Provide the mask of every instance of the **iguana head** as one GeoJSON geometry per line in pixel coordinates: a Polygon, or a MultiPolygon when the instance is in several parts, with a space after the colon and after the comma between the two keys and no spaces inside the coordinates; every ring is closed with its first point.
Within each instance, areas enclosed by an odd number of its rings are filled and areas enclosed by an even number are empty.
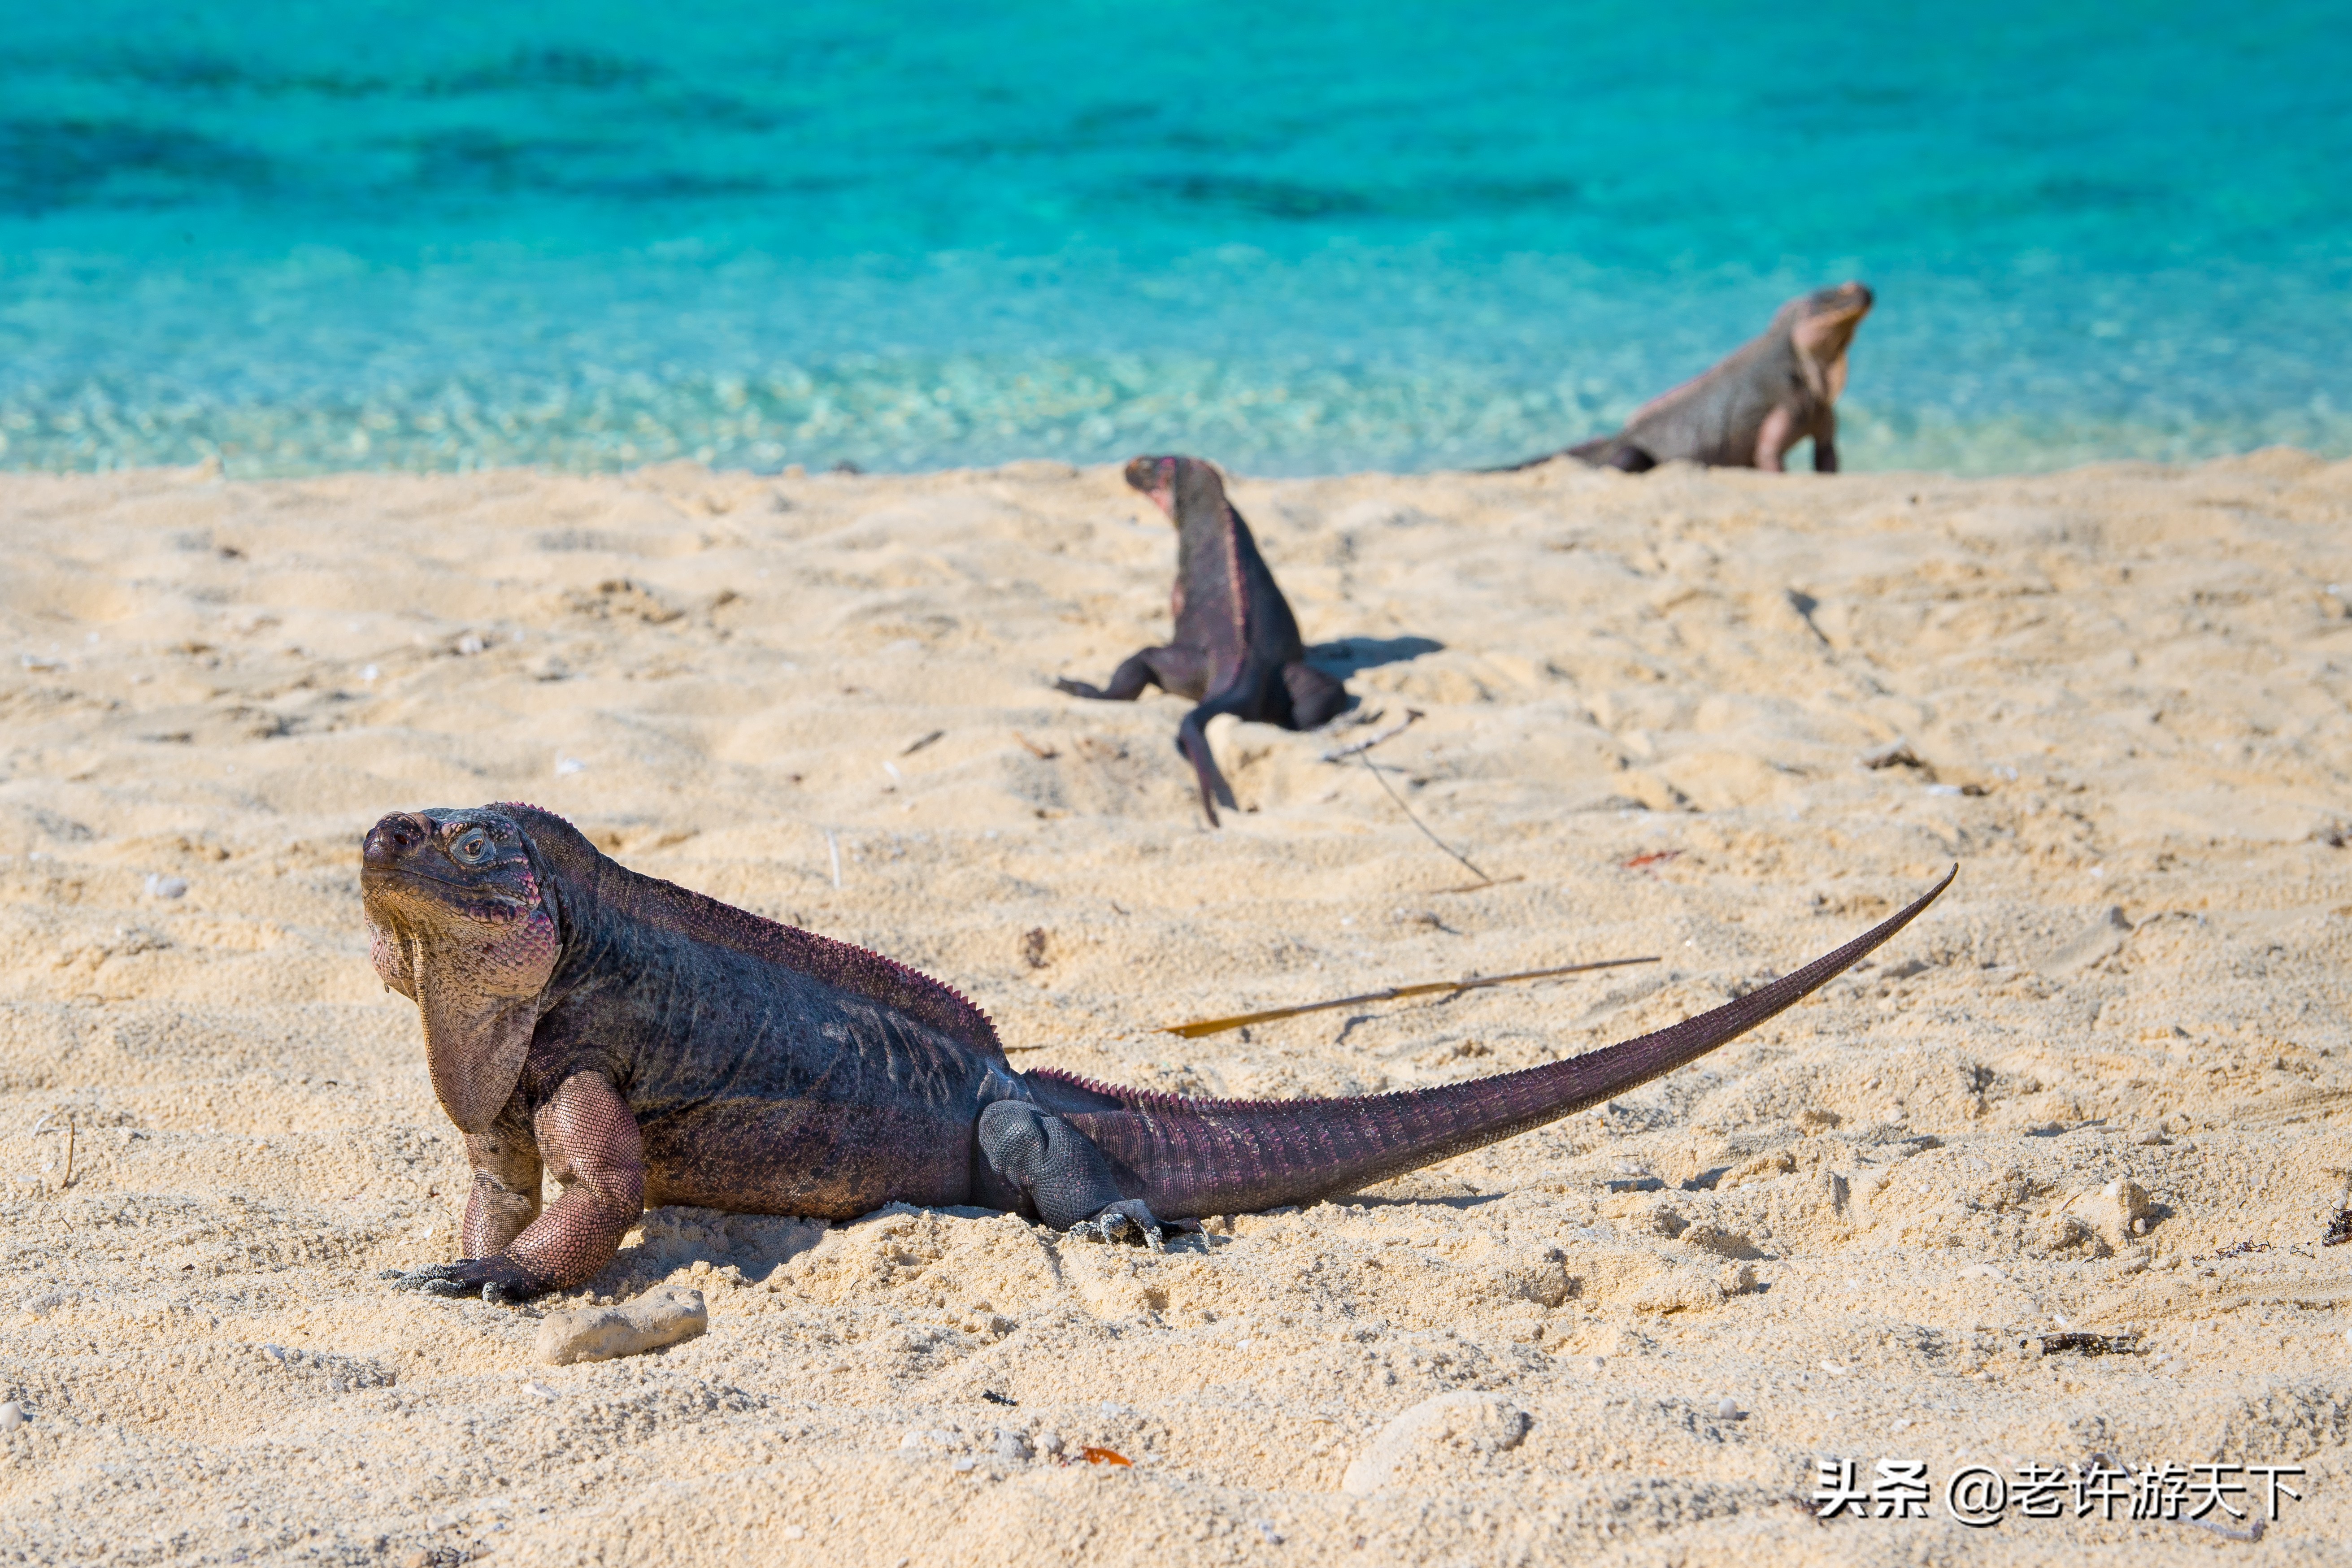
{"type": "Polygon", "coordinates": [[[1780,312],[1786,321],[1792,347],[1820,382],[1821,388],[1832,402],[1842,393],[1846,375],[1845,356],[1859,323],[1875,303],[1872,289],[1857,280],[1815,290],[1786,303],[1780,312]]]}
{"type": "Polygon", "coordinates": [[[556,913],[543,889],[523,831],[512,816],[489,808],[395,813],[381,820],[363,841],[362,888],[374,967],[383,982],[420,1005],[436,1095],[462,1131],[484,1131],[512,1094],[537,1018],[537,1002],[552,973],[561,942],[556,913]]]}
{"type": "Polygon", "coordinates": [[[1221,476],[1211,463],[1191,457],[1146,455],[1130,459],[1124,471],[1129,486],[1149,496],[1171,520],[1181,526],[1185,515],[1208,515],[1196,510],[1210,504],[1221,509],[1226,504],[1221,476]]]}

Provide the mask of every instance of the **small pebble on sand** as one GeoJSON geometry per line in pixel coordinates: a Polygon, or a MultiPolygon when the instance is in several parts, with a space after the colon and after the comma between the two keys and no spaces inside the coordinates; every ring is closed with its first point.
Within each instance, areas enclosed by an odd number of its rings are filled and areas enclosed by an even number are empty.
{"type": "Polygon", "coordinates": [[[701,1291],[663,1285],[627,1303],[609,1308],[591,1308],[551,1313],[541,1323],[534,1348],[537,1358],[547,1365],[613,1359],[661,1348],[702,1333],[708,1328],[708,1312],[701,1291]]]}

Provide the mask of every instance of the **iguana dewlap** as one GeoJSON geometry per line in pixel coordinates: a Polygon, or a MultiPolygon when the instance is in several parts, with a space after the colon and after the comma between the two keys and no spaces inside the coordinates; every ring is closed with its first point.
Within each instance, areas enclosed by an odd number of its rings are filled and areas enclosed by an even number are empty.
{"type": "Polygon", "coordinates": [[[1131,701],[1151,684],[1198,703],[1180,723],[1176,746],[1194,767],[1202,806],[1212,826],[1217,824],[1216,805],[1234,806],[1234,797],[1211,752],[1204,726],[1219,713],[1303,731],[1317,728],[1340,710],[1348,697],[1341,682],[1306,662],[1299,627],[1244,521],[1225,496],[1222,477],[1210,463],[1190,457],[1145,456],[1130,460],[1124,472],[1128,484],[1150,497],[1178,530],[1178,567],[1171,599],[1175,635],[1169,645],[1142,649],[1121,663],[1104,688],[1064,678],[1057,689],[1082,698],[1131,701]]]}
{"type": "Polygon", "coordinates": [[[604,1266],[646,1205],[682,1204],[740,1212],[846,1218],[890,1203],[988,1205],[1103,1239],[1129,1232],[1155,1242],[1161,1220],[1270,1208],[1351,1192],[1595,1105],[1699,1057],[1785,1009],[1874,948],[1920,913],[1951,879],[1848,945],[1723,1007],[1652,1035],[1544,1067],[1437,1088],[1343,1100],[1210,1102],[1118,1089],[1050,1071],[1013,1071],[986,1015],[949,987],[870,952],[770,921],[619,866],[560,817],[526,805],[386,816],[365,837],[362,886],[374,964],[384,982],[418,1004],[436,1096],[463,1132],[474,1173],[457,1262],[414,1271],[404,1285],[509,1302],[585,1281],[604,1266]],[[554,1175],[562,1194],[541,1208],[541,1172],[554,1175]]]}
{"type": "Polygon", "coordinates": [[[1859,323],[1874,305],[1873,292],[1861,282],[1851,281],[1787,300],[1765,331],[1701,375],[1639,407],[1620,432],[1518,466],[1524,468],[1561,455],[1635,473],[1672,460],[1781,471],[1786,453],[1805,437],[1812,438],[1814,468],[1822,473],[1837,471],[1835,403],[1847,383],[1847,352],[1859,323]]]}

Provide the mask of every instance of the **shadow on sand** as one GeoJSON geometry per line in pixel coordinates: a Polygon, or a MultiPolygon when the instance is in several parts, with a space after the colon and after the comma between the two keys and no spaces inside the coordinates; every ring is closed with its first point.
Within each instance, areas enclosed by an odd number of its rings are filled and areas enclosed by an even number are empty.
{"type": "Polygon", "coordinates": [[[1445,645],[1432,638],[1412,636],[1385,638],[1348,637],[1307,647],[1305,662],[1342,680],[1361,670],[1409,660],[1442,650],[1445,645]]]}

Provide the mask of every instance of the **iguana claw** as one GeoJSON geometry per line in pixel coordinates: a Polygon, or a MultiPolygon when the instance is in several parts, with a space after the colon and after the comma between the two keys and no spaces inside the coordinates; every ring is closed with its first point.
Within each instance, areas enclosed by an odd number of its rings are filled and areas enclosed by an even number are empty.
{"type": "Polygon", "coordinates": [[[1147,1246],[1155,1252],[1164,1251],[1164,1244],[1158,1227],[1142,1226],[1122,1215],[1112,1213],[1095,1220],[1081,1221],[1071,1226],[1065,1234],[1069,1239],[1110,1244],[1128,1241],[1147,1246]]]}
{"type": "Polygon", "coordinates": [[[494,1258],[426,1266],[410,1270],[387,1269],[378,1277],[393,1280],[394,1290],[413,1290],[437,1297],[451,1299],[478,1295],[492,1305],[517,1305],[541,1293],[541,1289],[503,1259],[494,1258]]]}
{"type": "Polygon", "coordinates": [[[1069,1239],[1108,1244],[1125,1243],[1148,1246],[1152,1252],[1164,1252],[1163,1225],[1140,1200],[1128,1200],[1106,1207],[1092,1218],[1073,1224],[1065,1234],[1069,1239]]]}

